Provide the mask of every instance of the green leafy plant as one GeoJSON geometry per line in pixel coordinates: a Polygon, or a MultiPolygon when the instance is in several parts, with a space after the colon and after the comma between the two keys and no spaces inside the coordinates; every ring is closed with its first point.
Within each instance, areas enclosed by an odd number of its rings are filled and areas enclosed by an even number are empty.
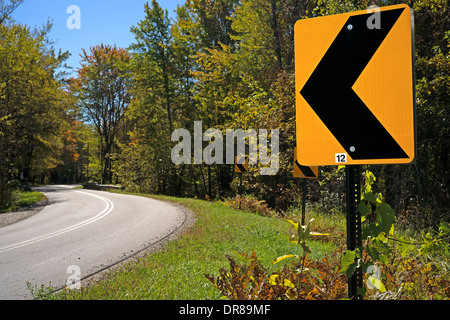
{"type": "Polygon", "coordinates": [[[365,181],[360,203],[358,205],[358,210],[361,214],[362,230],[362,246],[355,249],[343,252],[341,259],[341,270],[349,279],[360,267],[366,276],[366,285],[358,289],[358,292],[363,298],[367,291],[367,288],[376,289],[382,294],[386,292],[387,288],[382,278],[389,280],[390,285],[396,282],[391,277],[382,277],[380,273],[382,269],[387,270],[395,268],[395,262],[399,267],[403,262],[398,257],[405,259],[414,247],[419,247],[419,256],[435,251],[444,246],[448,246],[447,242],[450,234],[450,228],[448,224],[444,222],[441,223],[439,237],[436,238],[429,232],[422,231],[422,241],[414,241],[405,237],[396,238],[394,234],[395,212],[390,205],[384,202],[381,193],[374,193],[372,187],[376,179],[372,172],[367,170],[365,173],[365,181]]]}
{"type": "Polygon", "coordinates": [[[26,283],[28,289],[34,300],[50,300],[52,296],[51,296],[55,291],[55,289],[51,284],[50,282],[48,286],[44,286],[42,283],[40,287],[39,287],[27,281],[26,283]]]}
{"type": "Polygon", "coordinates": [[[242,259],[243,263],[239,265],[232,256],[227,256],[230,265],[230,269],[221,268],[219,272],[219,276],[215,278],[212,276],[205,274],[206,278],[211,281],[214,287],[222,292],[225,298],[236,300],[273,300],[277,299],[284,294],[287,290],[282,280],[275,281],[271,279],[266,270],[258,259],[256,253],[252,250],[251,256],[245,253],[237,255],[242,259]]]}
{"type": "Polygon", "coordinates": [[[273,262],[274,264],[279,262],[285,259],[295,257],[300,259],[300,268],[296,269],[297,277],[296,285],[289,283],[285,286],[289,287],[286,293],[289,298],[300,298],[301,292],[308,293],[315,289],[318,292],[323,294],[324,293],[320,288],[316,286],[312,283],[304,283],[303,278],[304,272],[310,271],[306,264],[307,255],[312,252],[307,245],[307,241],[309,240],[311,236],[330,235],[310,231],[310,226],[314,219],[311,219],[306,226],[302,226],[297,222],[287,219],[287,220],[294,228],[297,232],[297,239],[290,241],[299,244],[302,248],[303,252],[302,256],[292,254],[284,255],[275,259],[273,262]]]}
{"type": "MultiPolygon", "coordinates": [[[[238,263],[233,257],[227,256],[230,265],[230,269],[220,268],[219,276],[215,277],[205,274],[206,278],[223,294],[223,298],[238,300],[309,300],[340,299],[346,296],[346,282],[345,277],[340,273],[338,268],[332,268],[337,264],[325,257],[319,261],[314,261],[306,257],[301,262],[295,261],[291,264],[286,264],[280,269],[270,274],[265,266],[264,268],[253,249],[251,255],[244,253],[236,253],[243,263],[238,263]]],[[[278,261],[274,261],[275,263],[290,257],[280,257],[278,261]]]]}

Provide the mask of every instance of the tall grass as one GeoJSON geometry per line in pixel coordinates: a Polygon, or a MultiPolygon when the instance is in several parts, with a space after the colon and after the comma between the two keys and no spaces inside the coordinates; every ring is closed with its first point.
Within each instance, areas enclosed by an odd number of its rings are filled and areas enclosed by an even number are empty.
{"type": "Polygon", "coordinates": [[[45,197],[43,193],[35,191],[18,191],[14,193],[13,199],[11,203],[8,207],[0,208],[0,213],[5,212],[9,212],[17,210],[21,208],[38,202],[44,199],[45,199],[45,197]]]}

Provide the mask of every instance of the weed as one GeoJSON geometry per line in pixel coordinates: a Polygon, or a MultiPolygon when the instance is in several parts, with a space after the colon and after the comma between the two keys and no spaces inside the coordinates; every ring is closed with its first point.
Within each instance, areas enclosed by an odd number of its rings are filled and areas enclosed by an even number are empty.
{"type": "Polygon", "coordinates": [[[293,300],[291,299],[309,300],[340,299],[346,297],[346,278],[339,271],[337,267],[333,268],[332,265],[336,266],[336,261],[329,261],[326,256],[320,260],[314,261],[308,258],[303,259],[301,263],[297,261],[290,264],[286,264],[280,269],[270,273],[262,264],[253,250],[250,256],[246,253],[238,254],[243,263],[239,264],[233,257],[227,256],[229,263],[229,269],[221,268],[217,277],[205,274],[206,278],[213,284],[213,287],[220,291],[225,298],[236,300],[293,300]]]}
{"type": "Polygon", "coordinates": [[[248,212],[270,217],[276,216],[276,212],[275,212],[266,204],[264,200],[257,200],[256,198],[249,196],[241,196],[239,195],[234,198],[226,201],[225,200],[225,204],[233,208],[241,210],[248,212]]]}

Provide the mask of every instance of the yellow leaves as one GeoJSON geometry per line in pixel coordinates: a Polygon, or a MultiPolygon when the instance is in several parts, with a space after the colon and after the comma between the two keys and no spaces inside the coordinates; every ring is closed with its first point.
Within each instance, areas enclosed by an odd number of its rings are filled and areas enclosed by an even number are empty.
{"type": "Polygon", "coordinates": [[[302,295],[308,295],[317,294],[323,297],[323,298],[328,299],[328,294],[318,286],[313,283],[302,283],[298,289],[291,280],[284,278],[277,274],[272,274],[269,279],[269,284],[274,285],[280,285],[288,288],[285,293],[286,297],[290,300],[294,300],[299,299],[299,293],[302,295]]]}
{"type": "Polygon", "coordinates": [[[324,233],[314,232],[310,232],[310,235],[313,236],[327,236],[331,234],[328,233],[324,233]]]}
{"type": "Polygon", "coordinates": [[[378,278],[371,275],[367,278],[367,283],[368,287],[374,288],[378,290],[381,294],[382,293],[386,291],[386,288],[379,278],[378,278]]]}
{"type": "Polygon", "coordinates": [[[298,230],[298,224],[300,223],[297,223],[291,220],[287,219],[285,220],[290,223],[294,228],[296,230],[298,230]]]}
{"type": "Polygon", "coordinates": [[[294,241],[295,240],[291,240],[292,243],[299,243],[299,240],[302,241],[308,240],[310,236],[326,236],[331,235],[328,233],[322,233],[311,231],[310,230],[310,225],[314,220],[315,219],[311,219],[306,226],[300,226],[303,227],[299,230],[298,225],[299,227],[299,223],[295,222],[294,221],[289,219],[284,219],[292,225],[297,232],[298,236],[298,240],[294,241]]]}
{"type": "Polygon", "coordinates": [[[273,260],[273,264],[275,264],[285,259],[291,258],[294,257],[299,257],[297,258],[301,257],[298,255],[290,254],[288,255],[284,255],[277,258],[273,260]]]}
{"type": "Polygon", "coordinates": [[[273,274],[275,275],[271,275],[269,279],[269,283],[272,285],[280,285],[291,288],[295,289],[295,286],[290,280],[286,279],[282,279],[282,284],[281,282],[280,284],[281,280],[279,280],[280,276],[277,274],[273,274]]]}
{"type": "Polygon", "coordinates": [[[295,300],[297,297],[295,290],[292,290],[290,289],[286,291],[286,295],[289,300],[295,300]]]}

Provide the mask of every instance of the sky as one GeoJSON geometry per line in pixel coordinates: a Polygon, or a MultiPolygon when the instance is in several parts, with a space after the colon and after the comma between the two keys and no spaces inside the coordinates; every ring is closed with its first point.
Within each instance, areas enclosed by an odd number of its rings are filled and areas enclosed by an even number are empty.
{"type": "MultiPolygon", "coordinates": [[[[72,54],[66,63],[75,70],[79,67],[80,57],[83,48],[87,50],[91,47],[102,43],[125,48],[135,41],[130,31],[131,26],[135,26],[145,17],[144,10],[144,4],[152,0],[29,0],[25,0],[14,12],[11,17],[17,22],[34,28],[43,26],[49,20],[54,24],[48,37],[55,42],[54,47],[63,51],[68,51],[72,54]],[[72,4],[79,7],[79,15],[71,9],[67,14],[68,9],[72,4]],[[80,29],[67,27],[69,22],[69,27],[73,27],[76,20],[80,22],[80,29]]],[[[158,0],[159,5],[168,11],[170,17],[174,18],[177,5],[182,5],[187,0],[158,0]]]]}

